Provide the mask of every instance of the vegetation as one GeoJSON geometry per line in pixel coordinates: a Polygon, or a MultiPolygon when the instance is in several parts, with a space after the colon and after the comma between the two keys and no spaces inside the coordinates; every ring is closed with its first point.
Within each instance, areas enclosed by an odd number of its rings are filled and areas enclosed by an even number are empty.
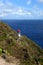
{"type": "Polygon", "coordinates": [[[11,29],[9,26],[2,22],[0,22],[0,49],[1,47],[0,51],[0,55],[3,55],[3,53],[1,53],[1,49],[5,50],[5,55],[8,54],[8,52],[10,56],[15,57],[20,60],[20,62],[21,64],[19,65],[43,65],[43,49],[40,48],[36,43],[25,36],[21,36],[19,39],[17,32],[11,29]],[[7,50],[7,53],[6,52],[7,50]]]}

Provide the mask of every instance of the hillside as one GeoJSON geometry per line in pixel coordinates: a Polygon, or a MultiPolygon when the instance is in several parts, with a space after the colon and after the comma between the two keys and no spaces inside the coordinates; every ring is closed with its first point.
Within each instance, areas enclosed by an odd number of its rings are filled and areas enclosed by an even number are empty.
{"type": "MultiPolygon", "coordinates": [[[[0,51],[0,56],[3,58],[3,54],[4,54],[5,57],[7,57],[5,59],[9,63],[9,62],[12,63],[13,62],[16,65],[43,65],[43,49],[40,48],[35,42],[25,36],[21,36],[19,39],[18,35],[16,31],[12,30],[12,28],[10,28],[8,25],[2,22],[0,22],[0,49],[3,49],[5,51],[5,53],[3,53],[0,51]],[[16,62],[16,64],[15,63],[16,62]],[[16,61],[17,61],[17,62],[16,61]]],[[[12,64],[13,65],[13,64],[12,64]]]]}

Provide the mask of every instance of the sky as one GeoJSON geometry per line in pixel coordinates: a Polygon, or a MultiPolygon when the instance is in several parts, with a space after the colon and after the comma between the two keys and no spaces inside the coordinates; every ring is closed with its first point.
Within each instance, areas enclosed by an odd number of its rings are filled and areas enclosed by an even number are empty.
{"type": "Polygon", "coordinates": [[[43,0],[0,0],[0,19],[43,19],[43,0]]]}

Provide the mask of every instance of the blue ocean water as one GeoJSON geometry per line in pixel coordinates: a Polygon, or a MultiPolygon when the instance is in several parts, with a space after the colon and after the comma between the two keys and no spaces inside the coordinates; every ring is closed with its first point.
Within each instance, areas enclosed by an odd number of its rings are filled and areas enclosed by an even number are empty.
{"type": "Polygon", "coordinates": [[[11,26],[12,28],[13,29],[17,31],[19,28],[21,30],[21,34],[24,35],[25,35],[29,38],[36,42],[42,49],[43,47],[43,20],[1,20],[11,26]]]}

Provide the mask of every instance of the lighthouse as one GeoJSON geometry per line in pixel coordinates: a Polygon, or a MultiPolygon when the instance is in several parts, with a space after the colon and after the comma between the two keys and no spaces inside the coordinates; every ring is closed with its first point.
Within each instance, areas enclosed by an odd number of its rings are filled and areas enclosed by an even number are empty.
{"type": "Polygon", "coordinates": [[[19,28],[17,32],[18,32],[18,36],[20,39],[21,35],[21,32],[19,28]]]}

